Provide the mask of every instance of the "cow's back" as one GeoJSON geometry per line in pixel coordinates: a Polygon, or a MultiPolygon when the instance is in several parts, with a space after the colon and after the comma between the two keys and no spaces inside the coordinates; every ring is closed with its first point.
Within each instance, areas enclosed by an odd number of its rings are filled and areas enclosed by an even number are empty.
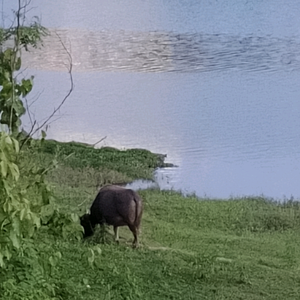
{"type": "Polygon", "coordinates": [[[135,224],[137,218],[137,214],[141,209],[141,200],[137,193],[132,190],[123,188],[122,187],[110,185],[102,188],[99,192],[91,207],[91,214],[92,218],[97,222],[94,223],[106,223],[110,225],[119,226],[127,225],[131,224],[135,224]]]}

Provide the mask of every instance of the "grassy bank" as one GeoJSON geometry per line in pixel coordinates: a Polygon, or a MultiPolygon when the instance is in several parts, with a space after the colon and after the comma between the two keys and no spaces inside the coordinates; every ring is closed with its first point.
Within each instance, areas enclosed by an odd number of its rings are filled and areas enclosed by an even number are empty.
{"type": "MultiPolygon", "coordinates": [[[[144,201],[145,210],[142,222],[141,247],[136,250],[131,249],[132,234],[126,227],[120,229],[121,242],[117,246],[113,241],[111,228],[105,238],[105,243],[99,243],[102,239],[99,229],[94,236],[84,242],[71,237],[65,238],[58,232],[45,226],[40,229],[34,242],[39,260],[46,258],[44,264],[50,270],[46,275],[42,270],[26,268],[16,260],[15,264],[5,271],[0,271],[0,282],[6,282],[0,288],[0,299],[30,299],[30,293],[47,290],[53,299],[229,299],[298,299],[300,292],[300,205],[296,202],[289,202],[280,205],[260,198],[249,198],[221,201],[184,197],[178,193],[170,191],[147,190],[139,191],[144,201]]],[[[124,182],[138,178],[150,178],[155,167],[164,165],[161,157],[144,150],[134,150],[120,151],[112,148],[94,149],[88,146],[74,143],[59,144],[53,141],[46,142],[42,149],[32,155],[30,151],[22,153],[29,164],[31,160],[46,165],[57,153],[58,167],[47,176],[52,186],[55,198],[62,211],[71,211],[80,215],[89,207],[95,196],[98,186],[109,183],[124,182]]]]}

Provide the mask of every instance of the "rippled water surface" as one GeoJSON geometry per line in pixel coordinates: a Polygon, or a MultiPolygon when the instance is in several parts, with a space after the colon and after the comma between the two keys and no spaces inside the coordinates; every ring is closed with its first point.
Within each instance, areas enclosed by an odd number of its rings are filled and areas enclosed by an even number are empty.
{"type": "MultiPolygon", "coordinates": [[[[227,198],[231,196],[250,195],[264,195],[276,198],[289,197],[300,197],[300,81],[300,4],[293,1],[235,1],[140,1],[58,1],[32,0],[33,9],[29,14],[41,16],[43,25],[49,28],[51,35],[45,38],[43,48],[24,53],[25,74],[35,74],[35,86],[30,101],[32,116],[41,123],[66,95],[70,86],[67,70],[69,59],[64,47],[71,53],[75,88],[48,130],[48,137],[65,141],[73,140],[94,143],[107,136],[98,146],[107,145],[123,148],[146,148],[152,151],[167,154],[168,161],[175,163],[178,167],[158,171],[155,175],[157,183],[164,188],[173,188],[203,196],[227,198]]],[[[4,0],[4,12],[8,17],[13,1],[4,0]]],[[[23,120],[25,127],[30,128],[29,116],[23,120]]]]}

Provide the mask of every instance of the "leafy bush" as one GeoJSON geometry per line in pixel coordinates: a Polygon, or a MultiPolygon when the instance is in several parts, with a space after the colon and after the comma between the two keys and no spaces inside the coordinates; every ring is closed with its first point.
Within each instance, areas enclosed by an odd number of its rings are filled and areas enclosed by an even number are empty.
{"type": "Polygon", "coordinates": [[[0,257],[0,267],[4,267],[5,263],[5,259],[9,260],[15,252],[17,250],[21,250],[24,246],[25,239],[32,237],[36,228],[40,227],[40,219],[37,213],[32,210],[31,203],[26,196],[26,189],[24,189],[18,184],[20,175],[19,169],[16,163],[19,150],[19,143],[7,134],[3,132],[0,135],[0,164],[1,168],[0,173],[0,226],[1,230],[0,241],[1,248],[0,257]]]}
{"type": "Polygon", "coordinates": [[[55,158],[48,167],[40,168],[30,160],[25,160],[29,157],[22,157],[19,152],[19,145],[18,141],[5,132],[0,132],[0,279],[0,294],[9,298],[13,295],[14,299],[26,299],[25,294],[31,299],[54,299],[58,287],[51,279],[51,275],[61,257],[61,253],[52,251],[51,246],[37,236],[38,229],[48,233],[68,240],[81,239],[82,233],[82,228],[79,223],[79,217],[75,214],[61,213],[54,201],[50,187],[45,181],[45,174],[55,166],[55,158]]]}

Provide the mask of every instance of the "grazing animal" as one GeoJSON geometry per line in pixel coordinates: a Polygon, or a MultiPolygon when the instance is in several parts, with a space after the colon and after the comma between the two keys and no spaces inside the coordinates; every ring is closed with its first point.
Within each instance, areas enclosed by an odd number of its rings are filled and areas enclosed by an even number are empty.
{"type": "Polygon", "coordinates": [[[104,225],[102,224],[114,225],[115,241],[119,241],[118,227],[127,225],[133,234],[134,238],[133,247],[138,247],[138,238],[139,230],[143,209],[142,201],[139,195],[135,191],[118,186],[111,185],[101,188],[90,208],[90,214],[86,214],[79,218],[84,229],[84,237],[92,236],[96,224],[104,225]]]}

